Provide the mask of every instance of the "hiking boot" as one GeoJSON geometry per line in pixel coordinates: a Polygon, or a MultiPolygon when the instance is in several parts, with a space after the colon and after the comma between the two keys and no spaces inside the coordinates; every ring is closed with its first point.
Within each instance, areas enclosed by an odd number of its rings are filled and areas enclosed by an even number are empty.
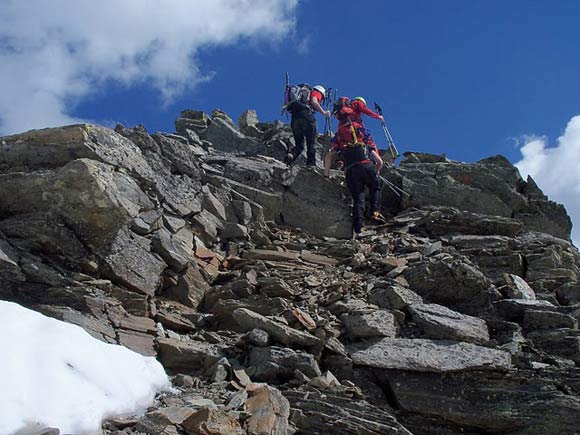
{"type": "Polygon", "coordinates": [[[386,218],[378,211],[374,211],[376,212],[373,212],[371,219],[376,222],[379,223],[383,224],[387,222],[386,218]]]}
{"type": "Polygon", "coordinates": [[[309,162],[305,164],[307,165],[305,166],[310,167],[316,167],[316,163],[309,162]]]}
{"type": "Polygon", "coordinates": [[[375,234],[375,232],[368,229],[369,228],[364,227],[359,230],[360,231],[355,231],[354,236],[354,238],[359,239],[357,238],[362,238],[375,234]]]}

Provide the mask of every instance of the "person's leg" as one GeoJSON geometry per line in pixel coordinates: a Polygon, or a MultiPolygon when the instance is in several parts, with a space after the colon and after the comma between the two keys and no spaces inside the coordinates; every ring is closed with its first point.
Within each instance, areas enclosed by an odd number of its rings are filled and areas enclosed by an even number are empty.
{"type": "Polygon", "coordinates": [[[317,132],[317,128],[316,121],[310,121],[306,127],[304,131],[306,139],[307,153],[307,165],[312,166],[316,166],[316,154],[315,143],[317,132]]]}
{"type": "Polygon", "coordinates": [[[295,161],[300,155],[304,149],[304,145],[305,135],[304,128],[305,120],[301,118],[296,118],[291,120],[291,126],[295,143],[295,148],[291,151],[293,156],[291,162],[295,161]]]}
{"type": "Polygon", "coordinates": [[[364,190],[364,184],[361,175],[359,165],[357,165],[348,170],[346,176],[346,183],[352,196],[353,202],[352,218],[353,220],[353,229],[355,233],[360,233],[362,229],[363,225],[364,199],[365,199],[364,190]]]}
{"type": "Polygon", "coordinates": [[[364,183],[369,189],[369,195],[371,211],[371,215],[375,220],[384,221],[384,218],[380,212],[381,190],[381,183],[372,164],[363,165],[364,175],[364,183]]]}

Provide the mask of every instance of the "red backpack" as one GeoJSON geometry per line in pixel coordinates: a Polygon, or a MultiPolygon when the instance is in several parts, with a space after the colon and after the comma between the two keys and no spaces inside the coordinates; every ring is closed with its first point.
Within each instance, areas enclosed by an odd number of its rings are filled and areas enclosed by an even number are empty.
{"type": "Polygon", "coordinates": [[[347,97],[344,96],[339,98],[336,102],[333,107],[332,113],[339,121],[343,121],[353,113],[351,107],[351,100],[347,97]]]}

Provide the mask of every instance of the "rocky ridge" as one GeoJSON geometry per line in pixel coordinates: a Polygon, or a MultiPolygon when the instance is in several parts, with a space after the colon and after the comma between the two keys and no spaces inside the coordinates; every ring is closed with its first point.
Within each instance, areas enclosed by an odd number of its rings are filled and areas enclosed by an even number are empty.
{"type": "MultiPolygon", "coordinates": [[[[382,174],[410,195],[401,197],[385,188],[382,207],[390,214],[387,224],[375,227],[360,239],[350,239],[350,204],[340,172],[325,180],[319,169],[281,163],[293,144],[289,127],[281,123],[260,123],[254,111],[243,113],[237,124],[224,112],[205,113],[186,109],[175,122],[176,132],[150,134],[142,127],[108,129],[87,124],[33,131],[0,139],[0,298],[14,301],[61,320],[78,324],[98,339],[124,345],[140,353],[159,357],[181,393],[163,396],[143,417],[111,419],[104,424],[105,434],[327,434],[330,427],[336,434],[574,434],[580,420],[580,253],[569,241],[571,222],[563,207],[549,200],[530,177],[525,181],[507,160],[499,155],[471,164],[451,161],[442,156],[408,152],[400,164],[382,174]]],[[[321,136],[317,145],[319,162],[329,142],[321,136]]]]}

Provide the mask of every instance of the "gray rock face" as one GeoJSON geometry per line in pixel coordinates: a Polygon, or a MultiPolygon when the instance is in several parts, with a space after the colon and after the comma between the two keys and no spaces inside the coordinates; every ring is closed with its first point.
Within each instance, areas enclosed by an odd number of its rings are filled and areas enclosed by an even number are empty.
{"type": "Polygon", "coordinates": [[[419,339],[385,338],[375,343],[370,345],[351,345],[348,349],[355,364],[370,367],[416,371],[421,372],[435,372],[440,373],[471,370],[508,370],[511,366],[511,359],[508,353],[500,350],[491,349],[471,344],[456,342],[419,339]]]}
{"type": "Polygon", "coordinates": [[[486,343],[490,339],[486,322],[478,317],[469,316],[458,313],[443,306],[435,304],[413,304],[408,307],[408,311],[413,321],[421,328],[424,335],[429,338],[460,341],[481,344],[486,343]]]}
{"type": "Polygon", "coordinates": [[[289,191],[284,194],[281,212],[281,218],[285,224],[297,227],[320,236],[332,236],[342,238],[350,237],[352,233],[351,210],[350,204],[344,201],[344,189],[332,181],[324,179],[321,174],[308,169],[299,169],[289,191]]]}
{"type": "MultiPolygon", "coordinates": [[[[320,168],[304,168],[304,155],[290,169],[282,161],[294,145],[290,128],[282,123],[260,123],[252,112],[244,113],[238,127],[227,113],[184,110],[176,123],[177,134],[148,133],[144,126],[110,129],[85,125],[35,131],[0,139],[0,298],[15,301],[53,317],[79,325],[96,338],[159,358],[183,392],[165,396],[141,417],[107,421],[103,433],[174,435],[181,433],[254,433],[267,434],[314,433],[409,434],[511,433],[568,435],[577,431],[580,391],[578,367],[580,363],[580,254],[569,242],[569,218],[561,207],[549,201],[532,179],[523,180],[507,159],[497,156],[472,164],[453,162],[444,157],[413,152],[384,175],[412,195],[400,199],[385,189],[383,206],[390,218],[361,238],[350,239],[351,202],[341,174],[323,180],[320,168]],[[280,391],[255,381],[280,384],[280,391]]],[[[316,144],[318,156],[328,142],[320,136],[316,144]]]]}
{"type": "Polygon", "coordinates": [[[469,212],[505,217],[512,217],[524,224],[528,230],[541,231],[569,241],[571,222],[563,207],[529,191],[528,187],[534,180],[523,181],[516,168],[504,158],[495,158],[485,159],[473,164],[445,161],[435,161],[428,159],[415,159],[408,156],[401,163],[396,170],[389,172],[389,180],[411,194],[401,203],[398,197],[387,191],[383,199],[386,205],[397,203],[404,209],[414,207],[419,208],[432,205],[452,207],[469,212]]]}

